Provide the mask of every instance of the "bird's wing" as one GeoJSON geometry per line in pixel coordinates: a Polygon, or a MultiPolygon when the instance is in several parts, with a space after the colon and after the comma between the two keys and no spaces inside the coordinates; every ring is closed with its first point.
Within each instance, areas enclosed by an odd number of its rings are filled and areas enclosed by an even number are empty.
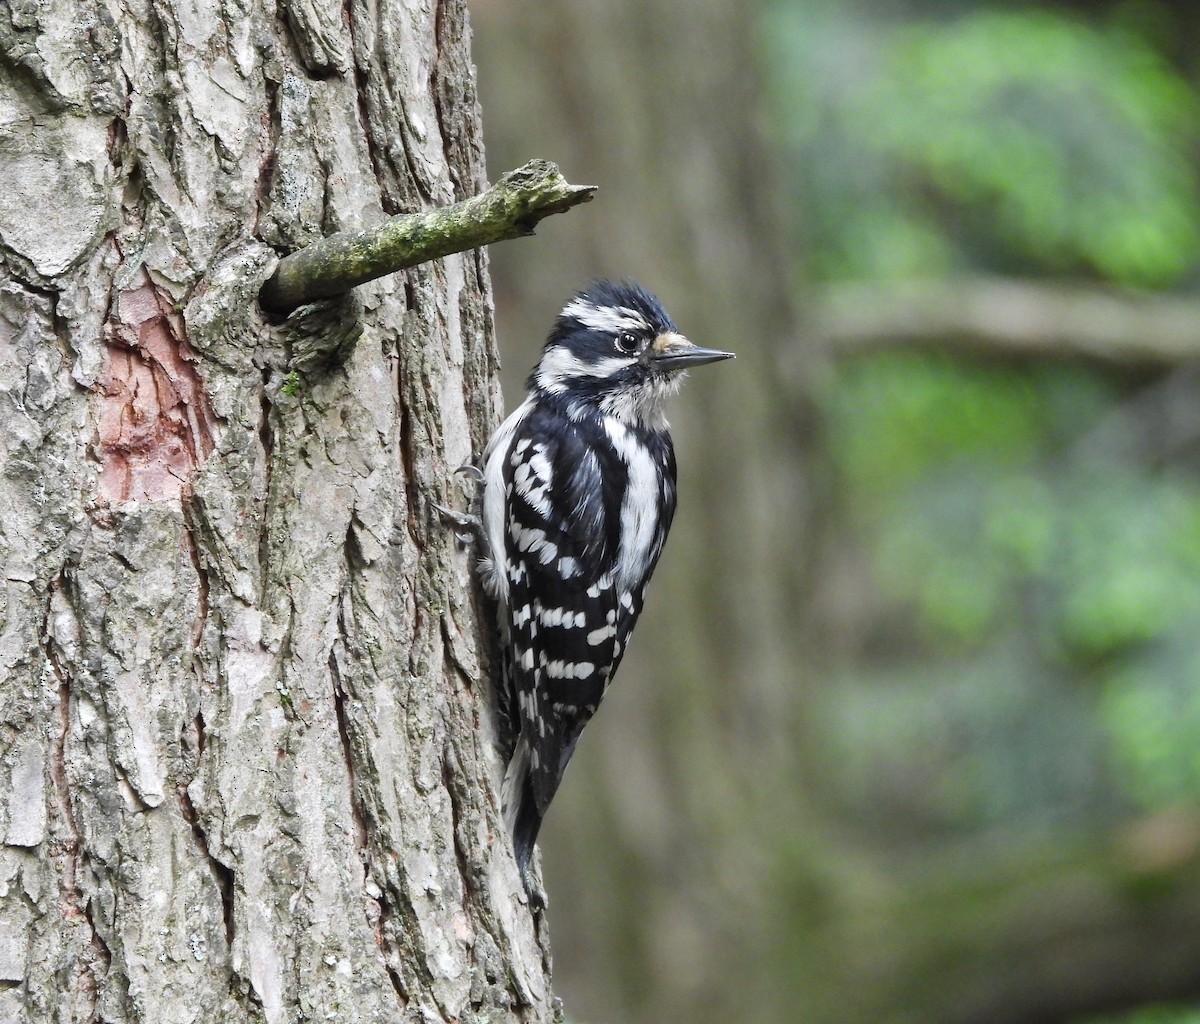
{"type": "Polygon", "coordinates": [[[641,605],[641,594],[619,593],[612,574],[619,538],[619,515],[623,486],[621,465],[600,465],[604,450],[590,444],[580,429],[544,429],[535,412],[515,430],[503,474],[507,491],[505,541],[509,573],[508,618],[512,678],[522,736],[529,749],[529,780],[539,815],[549,806],[580,732],[598,706],[641,605]]]}

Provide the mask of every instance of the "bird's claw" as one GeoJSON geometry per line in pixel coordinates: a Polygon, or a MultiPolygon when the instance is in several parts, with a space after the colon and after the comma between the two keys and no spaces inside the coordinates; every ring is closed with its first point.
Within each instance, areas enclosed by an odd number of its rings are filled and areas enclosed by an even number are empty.
{"type": "Polygon", "coordinates": [[[431,503],[432,508],[440,515],[444,522],[452,526],[456,537],[460,542],[467,544],[476,538],[482,528],[481,519],[477,516],[457,511],[440,505],[436,503],[431,503]]]}
{"type": "MultiPolygon", "coordinates": [[[[452,526],[457,540],[465,546],[480,537],[482,525],[479,515],[457,511],[432,502],[431,507],[440,515],[444,522],[452,526]]],[[[460,478],[460,487],[468,501],[477,506],[481,486],[484,479],[483,472],[473,465],[467,464],[455,470],[453,475],[460,478]]]]}
{"type": "Polygon", "coordinates": [[[464,495],[468,500],[472,500],[476,497],[484,482],[484,473],[476,466],[469,463],[459,467],[454,471],[453,475],[460,478],[459,485],[464,495]]]}
{"type": "Polygon", "coordinates": [[[438,512],[445,521],[459,528],[466,529],[477,529],[481,527],[481,523],[479,517],[442,506],[436,503],[431,503],[434,510],[438,512]]]}

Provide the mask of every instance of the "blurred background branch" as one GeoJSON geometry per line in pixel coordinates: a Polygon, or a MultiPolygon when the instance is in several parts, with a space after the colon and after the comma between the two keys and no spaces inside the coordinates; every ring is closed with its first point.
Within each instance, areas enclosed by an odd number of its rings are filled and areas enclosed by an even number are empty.
{"type": "Polygon", "coordinates": [[[830,283],[814,291],[809,322],[813,337],[839,355],[901,347],[935,349],[1007,359],[1086,359],[1120,368],[1163,369],[1200,361],[1200,299],[1042,281],[995,278],[947,278],[934,280],[830,283]]]}

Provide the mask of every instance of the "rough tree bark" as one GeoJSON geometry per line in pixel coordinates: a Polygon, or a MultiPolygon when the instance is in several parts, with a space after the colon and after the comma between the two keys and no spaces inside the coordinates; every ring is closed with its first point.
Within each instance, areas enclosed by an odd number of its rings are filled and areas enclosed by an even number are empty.
{"type": "Polygon", "coordinates": [[[328,234],[468,197],[486,185],[463,0],[420,0],[222,4],[218,11],[176,0],[49,0],[0,6],[0,528],[5,578],[0,660],[0,1021],[54,1021],[545,1020],[553,1017],[544,929],[525,903],[498,814],[488,689],[466,559],[429,515],[429,500],[446,501],[451,471],[478,452],[499,411],[488,277],[482,252],[449,257],[359,288],[351,298],[269,323],[254,300],[281,253],[328,234]]]}

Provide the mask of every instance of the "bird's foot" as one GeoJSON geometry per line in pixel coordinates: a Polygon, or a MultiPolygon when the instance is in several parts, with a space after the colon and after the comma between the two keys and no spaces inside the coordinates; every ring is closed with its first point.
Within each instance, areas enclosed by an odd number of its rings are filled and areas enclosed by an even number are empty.
{"type": "MultiPolygon", "coordinates": [[[[432,507],[446,523],[452,526],[457,540],[465,546],[478,539],[481,535],[482,525],[480,516],[474,512],[462,512],[431,502],[432,507]]],[[[482,492],[483,472],[473,465],[468,464],[455,469],[454,476],[459,478],[459,486],[470,504],[477,512],[482,500],[482,492]]]]}
{"type": "Polygon", "coordinates": [[[460,478],[459,485],[464,494],[470,501],[474,502],[481,497],[484,475],[483,471],[473,464],[468,463],[457,468],[453,475],[460,478]]]}
{"type": "Polygon", "coordinates": [[[456,538],[463,544],[468,544],[478,538],[482,527],[481,520],[476,516],[447,508],[436,503],[431,503],[433,509],[438,513],[445,523],[453,527],[456,538]]]}

